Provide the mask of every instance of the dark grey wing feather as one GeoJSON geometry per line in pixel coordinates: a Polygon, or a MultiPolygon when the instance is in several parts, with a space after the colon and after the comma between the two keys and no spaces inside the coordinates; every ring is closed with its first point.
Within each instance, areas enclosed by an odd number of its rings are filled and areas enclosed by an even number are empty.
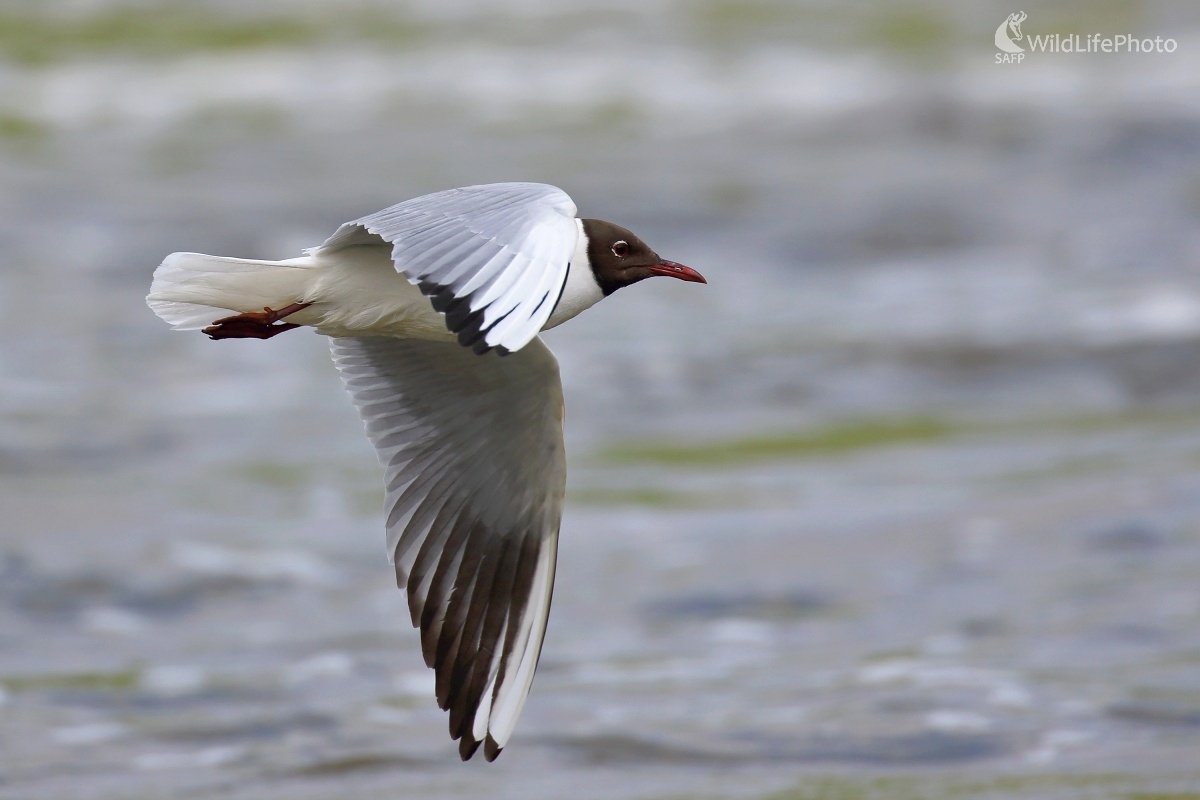
{"type": "Polygon", "coordinates": [[[488,760],[494,759],[508,740],[527,695],[539,655],[550,605],[565,483],[565,460],[562,436],[563,402],[556,360],[539,338],[505,359],[478,356],[452,342],[366,337],[332,339],[332,354],[385,468],[388,552],[394,559],[398,585],[407,592],[412,623],[420,628],[425,662],[435,670],[437,703],[450,713],[450,731],[465,760],[483,743],[488,760]]]}

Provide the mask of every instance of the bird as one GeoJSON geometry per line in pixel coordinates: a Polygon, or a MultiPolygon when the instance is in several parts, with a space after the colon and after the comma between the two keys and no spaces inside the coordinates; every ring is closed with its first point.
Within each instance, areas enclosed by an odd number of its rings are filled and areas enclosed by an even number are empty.
{"type": "Polygon", "coordinates": [[[269,338],[305,325],[330,338],[332,357],[384,468],[386,544],[400,590],[406,591],[411,623],[419,629],[424,662],[434,670],[436,701],[449,715],[449,730],[465,762],[482,746],[489,763],[505,748],[527,698],[541,650],[550,608],[566,482],[563,393],[556,359],[538,333],[564,323],[619,289],[657,275],[707,284],[697,270],[662,258],[632,232],[611,222],[577,217],[577,206],[561,188],[539,183],[499,183],[451,189],[414,198],[342,225],[322,244],[286,261],[249,260],[190,253],[171,253],[154,272],[147,304],[159,317],[181,331],[200,329],[212,339],[269,338]]]}

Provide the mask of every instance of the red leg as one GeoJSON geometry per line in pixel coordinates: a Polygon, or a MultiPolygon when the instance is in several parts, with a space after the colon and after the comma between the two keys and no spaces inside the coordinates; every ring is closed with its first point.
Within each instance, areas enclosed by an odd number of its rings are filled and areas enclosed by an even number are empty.
{"type": "Polygon", "coordinates": [[[268,339],[280,333],[300,326],[292,323],[278,322],[285,317],[308,307],[311,303],[294,303],[277,311],[267,307],[261,312],[247,312],[219,319],[202,331],[214,340],[233,338],[249,338],[268,339]]]}

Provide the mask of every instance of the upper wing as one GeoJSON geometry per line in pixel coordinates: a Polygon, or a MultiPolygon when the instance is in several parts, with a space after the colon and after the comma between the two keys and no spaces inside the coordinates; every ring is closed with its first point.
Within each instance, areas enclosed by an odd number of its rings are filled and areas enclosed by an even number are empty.
{"type": "Polygon", "coordinates": [[[504,183],[454,189],[419,197],[342,225],[315,253],[332,252],[341,248],[383,240],[392,244],[392,257],[398,269],[431,298],[434,309],[445,314],[447,327],[457,335],[460,343],[480,353],[492,348],[515,352],[535,337],[549,318],[563,287],[578,233],[575,221],[576,206],[567,194],[553,186],[530,183],[504,183]]]}
{"type": "Polygon", "coordinates": [[[525,700],[537,663],[550,606],[566,472],[562,434],[563,402],[556,360],[539,338],[508,359],[480,358],[454,343],[369,337],[331,339],[333,356],[386,470],[387,539],[400,587],[407,589],[412,623],[420,628],[425,662],[436,671],[436,692],[440,707],[450,711],[450,732],[466,761],[485,740],[485,757],[493,761],[509,738],[525,700]]]}

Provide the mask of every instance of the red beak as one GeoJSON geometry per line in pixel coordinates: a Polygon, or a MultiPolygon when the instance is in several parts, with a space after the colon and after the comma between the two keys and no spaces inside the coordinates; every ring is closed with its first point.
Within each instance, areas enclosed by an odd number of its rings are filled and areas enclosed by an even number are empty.
{"type": "Polygon", "coordinates": [[[670,261],[664,260],[659,264],[648,268],[655,275],[667,276],[690,282],[707,283],[704,277],[698,272],[684,265],[670,261]]]}

